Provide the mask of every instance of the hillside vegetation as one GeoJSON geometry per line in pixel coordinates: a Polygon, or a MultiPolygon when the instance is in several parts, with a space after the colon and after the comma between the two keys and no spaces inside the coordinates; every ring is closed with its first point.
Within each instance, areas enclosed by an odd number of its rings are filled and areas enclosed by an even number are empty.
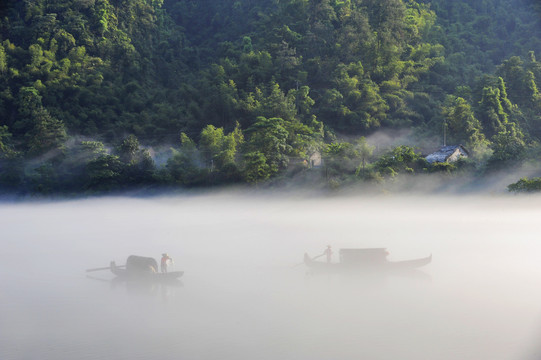
{"type": "Polygon", "coordinates": [[[481,176],[536,161],[540,152],[541,126],[541,64],[535,57],[541,53],[541,6],[533,0],[235,0],[5,0],[0,3],[0,186],[3,191],[30,193],[88,193],[146,187],[176,186],[185,187],[292,180],[300,177],[331,188],[358,182],[382,183],[401,174],[466,173],[481,176]],[[452,164],[428,165],[421,153],[437,149],[417,148],[414,143],[439,145],[443,132],[448,144],[463,144],[470,152],[470,160],[452,164]],[[367,140],[374,133],[389,130],[409,130],[410,142],[377,149],[367,140]],[[323,170],[313,169],[311,155],[322,154],[323,170]]]}

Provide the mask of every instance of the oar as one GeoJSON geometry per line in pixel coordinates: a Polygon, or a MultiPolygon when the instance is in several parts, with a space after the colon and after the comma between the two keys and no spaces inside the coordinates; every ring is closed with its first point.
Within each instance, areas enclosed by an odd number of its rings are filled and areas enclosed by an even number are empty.
{"type": "MultiPolygon", "coordinates": [[[[109,267],[96,268],[88,269],[85,271],[87,272],[100,271],[105,270],[109,270],[111,269],[110,265],[109,267]]],[[[124,265],[121,265],[119,266],[116,267],[122,268],[126,266],[124,265]]]]}

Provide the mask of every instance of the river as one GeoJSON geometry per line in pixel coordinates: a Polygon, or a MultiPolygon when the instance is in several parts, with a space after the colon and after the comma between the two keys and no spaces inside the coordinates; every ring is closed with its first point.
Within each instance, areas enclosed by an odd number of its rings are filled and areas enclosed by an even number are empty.
{"type": "Polygon", "coordinates": [[[506,360],[541,359],[541,217],[541,198],[513,196],[406,197],[392,196],[296,196],[277,194],[246,195],[222,193],[141,198],[118,197],[63,201],[1,202],[0,303],[0,358],[8,360],[159,359],[217,359],[222,360],[283,359],[371,359],[506,360]],[[302,263],[303,254],[320,255],[328,244],[332,246],[336,262],[339,248],[387,247],[389,260],[404,260],[433,255],[433,261],[415,274],[335,274],[311,275],[302,263]],[[172,285],[135,285],[112,281],[113,275],[106,270],[87,273],[85,269],[124,263],[129,254],[158,257],[165,251],[174,259],[173,270],[186,271],[180,283],[172,285]]]}

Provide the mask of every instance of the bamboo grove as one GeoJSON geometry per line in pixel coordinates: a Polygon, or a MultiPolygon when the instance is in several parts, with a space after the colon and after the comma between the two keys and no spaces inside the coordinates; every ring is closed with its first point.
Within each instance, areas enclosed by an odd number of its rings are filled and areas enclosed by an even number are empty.
{"type": "Polygon", "coordinates": [[[535,163],[540,153],[541,125],[541,63],[535,57],[541,53],[541,6],[533,0],[189,0],[5,0],[0,3],[0,187],[4,192],[77,194],[154,187],[203,187],[230,184],[286,182],[300,178],[331,187],[360,182],[384,182],[399,175],[472,173],[482,177],[496,170],[510,169],[526,162],[535,163]],[[473,154],[467,162],[429,165],[421,154],[429,150],[423,144],[437,145],[443,130],[448,143],[463,144],[473,154]],[[383,149],[372,146],[366,139],[380,131],[407,129],[410,135],[409,143],[383,149]],[[322,157],[325,169],[316,171],[310,160],[315,153],[322,157]]]}

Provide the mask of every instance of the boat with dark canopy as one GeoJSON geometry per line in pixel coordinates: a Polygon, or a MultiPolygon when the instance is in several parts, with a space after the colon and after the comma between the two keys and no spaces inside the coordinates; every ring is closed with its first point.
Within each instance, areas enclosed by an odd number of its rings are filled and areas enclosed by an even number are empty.
{"type": "Polygon", "coordinates": [[[183,271],[177,271],[161,273],[157,271],[158,267],[158,263],[154,258],[131,255],[127,258],[125,267],[116,266],[115,262],[111,260],[110,269],[112,273],[121,278],[128,279],[133,279],[137,280],[141,279],[150,280],[170,280],[179,278],[183,275],[183,271]]]}
{"type": "Polygon", "coordinates": [[[312,270],[317,271],[331,272],[338,271],[381,271],[404,270],[412,270],[426,265],[431,263],[432,255],[422,258],[400,261],[389,261],[387,257],[389,253],[385,248],[363,248],[359,249],[340,249],[339,253],[340,261],[336,263],[328,262],[316,261],[305,253],[304,260],[305,265],[312,270]]]}
{"type": "Polygon", "coordinates": [[[126,265],[116,265],[115,261],[111,261],[109,267],[92,269],[88,269],[86,272],[104,270],[110,270],[120,280],[129,280],[168,281],[175,280],[181,277],[185,273],[182,271],[175,271],[162,273],[158,272],[158,263],[154,258],[131,255],[127,258],[126,265]]]}

